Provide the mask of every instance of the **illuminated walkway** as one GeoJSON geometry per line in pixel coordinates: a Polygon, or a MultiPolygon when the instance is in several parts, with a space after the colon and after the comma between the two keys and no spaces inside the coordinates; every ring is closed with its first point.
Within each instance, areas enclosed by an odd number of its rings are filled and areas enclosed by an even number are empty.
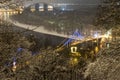
{"type": "Polygon", "coordinates": [[[71,40],[73,39],[78,41],[71,44],[74,44],[72,45],[78,44],[83,42],[92,40],[100,38],[106,38],[110,37],[110,33],[111,35],[110,31],[107,31],[104,35],[100,35],[96,34],[95,36],[88,37],[90,38],[86,37],[86,38],[82,36],[76,32],[73,33],[75,34],[69,35],[61,34],[54,31],[50,31],[45,29],[44,26],[35,26],[21,23],[18,22],[10,19],[7,20],[12,23],[18,27],[23,28],[29,30],[30,30],[41,33],[45,34],[52,35],[60,37],[69,38],[68,42],[64,43],[66,44],[71,40]]]}
{"type": "MultiPolygon", "coordinates": [[[[46,34],[57,36],[67,38],[69,38],[73,35],[69,35],[61,34],[57,32],[53,31],[49,31],[44,28],[44,26],[35,26],[21,23],[18,22],[10,19],[8,19],[8,21],[21,28],[27,29],[30,30],[41,33],[46,34]]],[[[102,35],[101,35],[102,38],[104,36],[102,35]]],[[[100,37],[100,36],[99,36],[99,37],[100,37]]]]}
{"type": "Polygon", "coordinates": [[[67,44],[71,43],[71,45],[75,45],[89,41],[95,41],[99,39],[108,38],[109,37],[110,39],[111,35],[110,37],[111,32],[110,34],[111,30],[110,32],[109,30],[103,35],[94,34],[94,36],[88,37],[84,38],[86,37],[80,35],[78,32],[79,31],[76,31],[71,35],[60,34],[54,31],[49,31],[44,28],[44,26],[39,26],[27,25],[22,23],[16,22],[18,21],[14,21],[10,19],[9,20],[9,21],[18,27],[30,30],[41,33],[45,34],[52,35],[60,37],[64,37],[65,39],[65,41],[61,41],[60,45],[56,46],[59,47],[55,50],[58,51],[60,51],[64,49],[64,46],[69,45],[67,44]],[[71,41],[75,40],[74,41],[74,42],[71,41]]]}
{"type": "Polygon", "coordinates": [[[20,23],[16,21],[9,19],[9,23],[10,22],[17,26],[18,27],[30,30],[41,33],[46,34],[57,36],[62,37],[68,38],[68,35],[58,33],[54,31],[49,31],[45,29],[44,30],[44,26],[35,26],[26,24],[20,23]]]}

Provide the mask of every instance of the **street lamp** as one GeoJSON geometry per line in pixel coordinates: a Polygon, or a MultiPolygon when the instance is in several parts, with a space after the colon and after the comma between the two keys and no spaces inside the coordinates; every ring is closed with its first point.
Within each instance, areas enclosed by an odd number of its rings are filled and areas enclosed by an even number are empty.
{"type": "Polygon", "coordinates": [[[15,72],[17,67],[16,64],[16,58],[14,58],[13,64],[12,71],[15,72]]]}

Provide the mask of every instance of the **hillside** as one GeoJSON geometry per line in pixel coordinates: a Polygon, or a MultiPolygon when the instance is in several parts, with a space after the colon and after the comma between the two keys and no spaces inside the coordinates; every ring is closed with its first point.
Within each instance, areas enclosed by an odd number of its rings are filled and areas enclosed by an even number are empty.
{"type": "MultiPolygon", "coordinates": [[[[92,63],[88,64],[88,66],[86,66],[87,70],[85,71],[85,75],[83,76],[91,78],[91,80],[119,80],[120,78],[120,35],[117,35],[117,37],[115,41],[110,42],[110,46],[109,48],[105,48],[101,50],[98,54],[99,54],[96,61],[92,63]]],[[[120,30],[120,29],[119,27],[118,30],[118,34],[120,30]]],[[[116,32],[117,34],[117,31],[116,32]]]]}

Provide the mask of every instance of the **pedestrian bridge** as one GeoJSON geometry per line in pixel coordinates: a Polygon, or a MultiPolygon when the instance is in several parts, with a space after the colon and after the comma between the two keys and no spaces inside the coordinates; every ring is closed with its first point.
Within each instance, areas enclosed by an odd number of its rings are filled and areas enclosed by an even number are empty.
{"type": "Polygon", "coordinates": [[[56,51],[60,51],[64,49],[64,47],[70,44],[71,45],[75,45],[90,41],[96,41],[97,43],[97,40],[101,39],[101,42],[103,38],[106,38],[111,37],[110,33],[111,35],[110,31],[112,30],[106,32],[104,35],[98,35],[97,33],[93,35],[95,36],[88,37],[85,37],[80,34],[78,30],[77,30],[71,35],[67,35],[58,33],[54,31],[51,31],[47,30],[42,26],[35,26],[26,24],[20,23],[16,21],[9,19],[9,21],[18,27],[28,30],[29,30],[41,33],[51,35],[65,38],[65,40],[61,41],[60,45],[58,45],[56,51]]]}
{"type": "Polygon", "coordinates": [[[44,28],[44,26],[37,26],[31,25],[20,23],[16,21],[9,19],[7,20],[12,23],[18,27],[28,30],[30,30],[41,33],[51,35],[65,38],[69,38],[78,40],[82,40],[80,41],[84,40],[84,41],[93,39],[102,38],[108,38],[110,35],[111,34],[110,31],[108,31],[103,35],[99,35],[95,34],[92,36],[88,38],[89,37],[84,38],[86,37],[82,36],[78,33],[80,31],[76,30],[73,34],[69,35],[60,33],[54,31],[50,31],[44,28]],[[107,34],[106,35],[106,33],[107,33],[107,34]]]}

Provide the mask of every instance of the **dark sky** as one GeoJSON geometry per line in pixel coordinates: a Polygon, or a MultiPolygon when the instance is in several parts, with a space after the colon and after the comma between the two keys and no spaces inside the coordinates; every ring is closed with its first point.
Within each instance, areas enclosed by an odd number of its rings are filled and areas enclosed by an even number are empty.
{"type": "MultiPolygon", "coordinates": [[[[70,3],[83,4],[98,4],[100,0],[32,0],[32,2],[36,3],[36,2],[40,2],[53,3],[70,3]]],[[[31,2],[27,2],[30,3],[31,3],[31,2]]]]}
{"type": "Polygon", "coordinates": [[[88,4],[92,5],[96,5],[100,3],[100,0],[30,0],[26,2],[25,1],[25,5],[28,5],[33,4],[39,2],[52,3],[72,3],[82,5],[90,5],[88,4]]]}
{"type": "MultiPolygon", "coordinates": [[[[98,3],[99,0],[51,0],[51,2],[54,1],[52,2],[65,3],[72,3],[85,4],[94,4],[98,3]]],[[[48,0],[46,0],[46,1],[47,1],[48,0]]]]}

